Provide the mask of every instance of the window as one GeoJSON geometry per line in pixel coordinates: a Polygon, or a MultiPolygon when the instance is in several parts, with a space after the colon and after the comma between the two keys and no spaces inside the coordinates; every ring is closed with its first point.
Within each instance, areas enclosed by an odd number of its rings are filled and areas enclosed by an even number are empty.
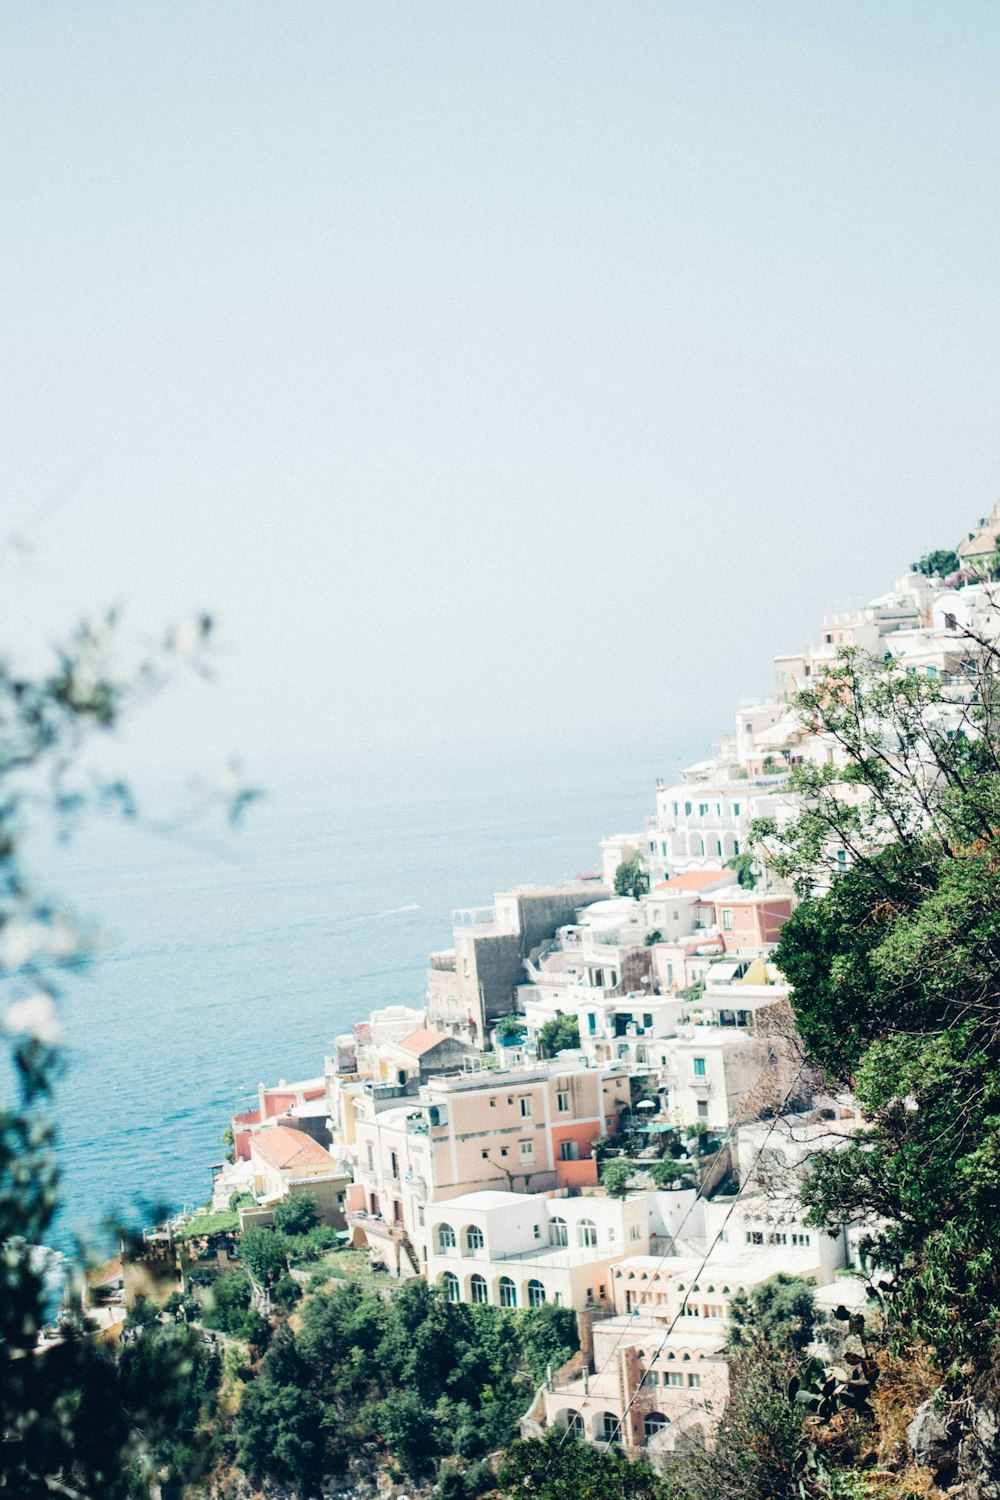
{"type": "Polygon", "coordinates": [[[665,1376],[665,1384],[669,1387],[682,1387],[684,1383],[684,1378],[682,1372],[672,1371],[668,1371],[665,1376]]]}
{"type": "Polygon", "coordinates": [[[367,1166],[369,1171],[374,1171],[374,1157],[373,1146],[371,1143],[367,1143],[366,1147],[367,1157],[367,1166]]]}
{"type": "Polygon", "coordinates": [[[565,1140],[560,1143],[560,1159],[564,1161],[575,1161],[579,1159],[579,1143],[572,1140],[565,1140]]]}
{"type": "Polygon", "coordinates": [[[568,1246],[568,1227],[566,1221],[560,1217],[551,1219],[549,1227],[551,1244],[555,1246],[568,1246]]]}
{"type": "Polygon", "coordinates": [[[481,1153],[481,1158],[488,1161],[488,1151],[484,1149],[481,1153]]]}
{"type": "Polygon", "coordinates": [[[445,1272],[441,1279],[441,1283],[445,1292],[446,1300],[451,1303],[457,1303],[461,1300],[460,1293],[460,1287],[458,1279],[453,1273],[445,1272]]]}
{"type": "Polygon", "coordinates": [[[477,1274],[472,1276],[470,1280],[470,1293],[471,1301],[476,1304],[484,1305],[488,1303],[488,1290],[486,1281],[482,1276],[477,1274]]]}
{"type": "Polygon", "coordinates": [[[568,1091],[559,1091],[557,1094],[557,1111],[563,1113],[569,1112],[570,1106],[570,1097],[568,1091]]]}
{"type": "Polygon", "coordinates": [[[775,1231],[768,1236],[768,1243],[778,1245],[787,1245],[787,1233],[775,1231]]]}
{"type": "Polygon", "coordinates": [[[685,802],[684,807],[685,815],[690,815],[692,811],[692,802],[685,802]]]}
{"type": "Polygon", "coordinates": [[[533,1162],[533,1141],[522,1141],[519,1144],[520,1156],[521,1162],[533,1162]]]}
{"type": "Polygon", "coordinates": [[[720,1304],[706,1304],[704,1307],[704,1316],[707,1318],[723,1318],[725,1311],[724,1306],[720,1304]]]}
{"type": "Polygon", "coordinates": [[[641,1237],[641,1226],[638,1224],[631,1224],[629,1227],[629,1239],[633,1241],[638,1241],[641,1237]]]}
{"type": "Polygon", "coordinates": [[[659,1379],[659,1373],[654,1369],[646,1371],[642,1378],[642,1386],[658,1386],[660,1382],[659,1379]]]}
{"type": "Polygon", "coordinates": [[[687,1376],[687,1384],[689,1388],[700,1388],[701,1382],[701,1378],[700,1374],[689,1373],[687,1376]]]}
{"type": "Polygon", "coordinates": [[[740,843],[738,839],[733,839],[733,851],[735,856],[738,856],[740,853],[740,843]]]}
{"type": "Polygon", "coordinates": [[[738,802],[733,802],[732,807],[732,811],[734,816],[739,817],[741,810],[741,804],[738,802]]]}
{"type": "Polygon", "coordinates": [[[578,1245],[583,1248],[597,1248],[597,1231],[595,1223],[587,1219],[579,1221],[577,1232],[578,1245]]]}
{"type": "Polygon", "coordinates": [[[496,1099],[491,1097],[489,1101],[490,1107],[496,1108],[496,1099]]]}
{"type": "Polygon", "coordinates": [[[680,1312],[682,1316],[691,1317],[700,1317],[700,1308],[694,1304],[689,1303],[681,1307],[680,1312]]]}
{"type": "Polygon", "coordinates": [[[453,1228],[447,1224],[439,1224],[437,1228],[436,1234],[439,1253],[447,1253],[456,1248],[456,1236],[453,1228]]]}
{"type": "Polygon", "coordinates": [[[808,1247],[811,1243],[811,1236],[807,1233],[792,1233],[792,1246],[808,1247]]]}
{"type": "Polygon", "coordinates": [[[500,1153],[502,1158],[506,1158],[509,1153],[507,1147],[502,1147],[500,1153]]]}
{"type": "Polygon", "coordinates": [[[483,1249],[484,1245],[484,1237],[482,1229],[478,1226],[473,1225],[468,1227],[465,1232],[465,1240],[467,1253],[473,1254],[483,1249]]]}
{"type": "Polygon", "coordinates": [[[532,1099],[528,1096],[522,1096],[519,1101],[520,1107],[520,1116],[527,1118],[532,1116],[532,1099]]]}
{"type": "Polygon", "coordinates": [[[729,932],[733,931],[733,914],[731,909],[726,908],[722,910],[723,924],[723,930],[729,932]]]}
{"type": "Polygon", "coordinates": [[[601,1419],[601,1439],[608,1444],[621,1444],[621,1428],[619,1420],[613,1413],[604,1412],[601,1419]]]}
{"type": "Polygon", "coordinates": [[[538,1279],[533,1279],[528,1282],[527,1288],[528,1302],[529,1307],[537,1307],[546,1304],[546,1293],[543,1285],[538,1279]]]}
{"type": "Polygon", "coordinates": [[[515,1283],[508,1277],[501,1277],[499,1284],[499,1300],[502,1307],[514,1308],[517,1304],[515,1283]]]}
{"type": "Polygon", "coordinates": [[[597,1029],[597,1018],[596,1013],[587,1013],[588,1031],[590,1036],[595,1036],[597,1029]]]}
{"type": "Polygon", "coordinates": [[[583,1420],[579,1412],[574,1410],[567,1410],[564,1414],[564,1423],[568,1434],[575,1440],[583,1440],[585,1430],[583,1420]]]}
{"type": "Polygon", "coordinates": [[[651,1028],[653,1024],[653,1017],[652,1013],[643,1013],[642,1025],[646,1028],[651,1028]]]}
{"type": "Polygon", "coordinates": [[[397,1153],[393,1150],[390,1154],[390,1174],[392,1178],[398,1180],[399,1176],[399,1166],[397,1153]]]}
{"type": "Polygon", "coordinates": [[[705,1059],[701,1057],[695,1057],[693,1060],[693,1070],[695,1078],[705,1078],[706,1074],[706,1066],[705,1059]]]}
{"type": "Polygon", "coordinates": [[[704,1100],[697,1100],[697,1111],[698,1119],[701,1120],[707,1121],[708,1117],[708,1103],[704,1100]]]}
{"type": "Polygon", "coordinates": [[[647,1442],[654,1437],[668,1426],[668,1419],[662,1413],[652,1412],[647,1414],[644,1420],[644,1437],[647,1442]]]}
{"type": "Polygon", "coordinates": [[[668,854],[668,846],[664,841],[661,845],[661,849],[662,857],[666,858],[668,854]]]}
{"type": "Polygon", "coordinates": [[[746,1242],[753,1245],[764,1245],[764,1236],[762,1231],[747,1231],[746,1236],[746,1242]]]}

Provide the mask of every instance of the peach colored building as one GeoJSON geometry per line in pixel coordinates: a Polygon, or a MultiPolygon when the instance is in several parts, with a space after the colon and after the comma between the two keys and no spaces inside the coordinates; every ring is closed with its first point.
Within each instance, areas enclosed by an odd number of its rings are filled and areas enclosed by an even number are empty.
{"type": "Polygon", "coordinates": [[[344,1211],[350,1175],[341,1169],[326,1150],[304,1132],[282,1125],[276,1125],[259,1130],[251,1135],[249,1144],[253,1191],[261,1207],[269,1209],[288,1196],[307,1191],[315,1198],[321,1221],[341,1229],[345,1225],[344,1211]]]}
{"type": "Polygon", "coordinates": [[[793,908],[792,896],[770,894],[734,885],[725,890],[713,893],[716,915],[715,926],[722,939],[727,954],[755,954],[772,947],[777,943],[781,928],[790,916],[793,908]]]}
{"type": "Polygon", "coordinates": [[[406,1275],[422,1273],[426,1259],[425,1206],[479,1190],[494,1189],[531,1193],[597,1184],[597,1165],[592,1148],[594,1139],[616,1129],[618,1112],[629,1098],[629,1078],[611,1069],[596,1070],[556,1063],[503,1072],[482,1071],[438,1078],[421,1086],[418,1095],[382,1110],[379,1085],[371,1085],[357,1106],[355,1191],[350,1199],[356,1238],[376,1247],[394,1273],[406,1275]]]}
{"type": "Polygon", "coordinates": [[[568,1381],[554,1380],[542,1388],[521,1426],[525,1435],[544,1426],[566,1429],[580,1440],[623,1447],[632,1457],[644,1457],[654,1464],[691,1438],[709,1439],[717,1426],[728,1395],[728,1371],[722,1335],[684,1328],[666,1335],[650,1322],[641,1327],[634,1319],[613,1318],[593,1325],[593,1373],[588,1372],[568,1381]]]}

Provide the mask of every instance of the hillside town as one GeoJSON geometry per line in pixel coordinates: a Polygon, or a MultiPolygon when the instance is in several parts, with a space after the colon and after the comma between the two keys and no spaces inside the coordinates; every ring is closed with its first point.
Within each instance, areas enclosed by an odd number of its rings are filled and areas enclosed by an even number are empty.
{"type": "Polygon", "coordinates": [[[775,660],[772,698],[744,703],[710,755],[657,785],[646,827],[601,838],[599,872],[551,887],[524,885],[496,895],[491,906],[454,911],[450,945],[429,955],[425,995],[373,1012],[334,1040],[315,1078],[260,1087],[255,1109],[232,1116],[232,1158],[217,1171],[211,1208],[220,1215],[237,1203],[240,1229],[270,1225],[279,1206],[305,1194],[345,1249],[364,1252],[372,1272],[393,1280],[424,1278],[451,1302],[519,1309],[556,1306],[575,1312],[581,1349],[567,1365],[549,1370],[520,1422],[525,1437],[551,1430],[660,1462],[692,1439],[710,1441],[728,1400],[727,1324],[733,1299],[784,1272],[809,1284],[819,1314],[863,1307],[868,1277],[862,1221],[833,1236],[809,1225],[796,1188],[810,1158],[841,1147],[865,1123],[851,1095],[829,1092],[803,1051],[774,948],[796,904],[793,891],[755,857],[750,831],[757,818],[788,824],[801,808],[789,778],[796,765],[836,765],[843,749],[804,721],[792,700],[847,648],[897,661],[906,672],[951,685],[958,717],[970,668],[970,640],[994,621],[989,574],[1000,537],[1000,506],[957,549],[946,577],[916,568],[863,608],[823,619],[813,644],[775,660]]]}
{"type": "Polygon", "coordinates": [[[797,1043],[786,983],[771,959],[794,896],[750,857],[750,827],[757,818],[792,819],[798,806],[787,780],[793,765],[833,763],[839,747],[804,725],[791,700],[847,647],[898,658],[908,672],[962,685],[970,632],[985,623],[991,603],[980,565],[995,555],[1000,507],[957,550],[958,566],[946,580],[913,570],[860,610],[823,619],[815,643],[775,660],[773,697],[739,705],[732,730],[673,783],[658,782],[646,827],[600,839],[600,873],[552,887],[522,886],[496,895],[491,906],[454,911],[450,946],[430,954],[424,1001],[379,1009],[334,1040],[320,1076],[260,1089],[256,1109],[232,1118],[233,1159],[216,1177],[214,1208],[244,1194],[240,1226],[268,1222],[276,1204],[301,1192],[313,1195],[322,1220],[393,1278],[425,1277],[451,1301],[519,1308],[552,1304],[576,1311],[582,1348],[570,1369],[552,1371],[522,1420],[524,1433],[561,1425],[580,1438],[645,1453],[668,1452],[695,1429],[709,1437],[726,1401],[725,1327],[731,1298],[783,1270],[811,1284],[819,1308],[863,1302],[865,1270],[852,1232],[831,1237],[806,1226],[794,1186],[804,1161],[816,1150],[832,1150],[862,1123],[851,1097],[821,1093],[797,1043]]]}

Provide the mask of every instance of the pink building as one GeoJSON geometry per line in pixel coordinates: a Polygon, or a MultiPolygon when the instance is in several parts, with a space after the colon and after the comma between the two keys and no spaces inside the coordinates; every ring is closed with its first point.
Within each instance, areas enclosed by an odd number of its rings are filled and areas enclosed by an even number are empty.
{"type": "Polygon", "coordinates": [[[792,896],[770,894],[737,886],[713,893],[717,931],[721,937],[727,954],[755,955],[777,944],[781,928],[790,916],[793,908],[792,896]]]}

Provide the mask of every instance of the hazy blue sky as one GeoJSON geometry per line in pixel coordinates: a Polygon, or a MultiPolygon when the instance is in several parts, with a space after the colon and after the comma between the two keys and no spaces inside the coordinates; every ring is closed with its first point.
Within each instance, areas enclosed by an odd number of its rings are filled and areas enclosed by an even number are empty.
{"type": "Polygon", "coordinates": [[[1000,10],[995,1],[637,0],[211,3],[6,0],[1,13],[3,531],[67,488],[65,502],[27,528],[36,549],[0,562],[5,637],[21,643],[113,598],[136,630],[205,603],[218,612],[229,649],[222,681],[151,710],[133,737],[137,756],[211,757],[238,746],[249,757],[664,724],[727,719],[736,698],[768,689],[770,656],[813,635],[822,612],[882,591],[925,546],[951,545],[999,495],[997,321],[1000,10]]]}

